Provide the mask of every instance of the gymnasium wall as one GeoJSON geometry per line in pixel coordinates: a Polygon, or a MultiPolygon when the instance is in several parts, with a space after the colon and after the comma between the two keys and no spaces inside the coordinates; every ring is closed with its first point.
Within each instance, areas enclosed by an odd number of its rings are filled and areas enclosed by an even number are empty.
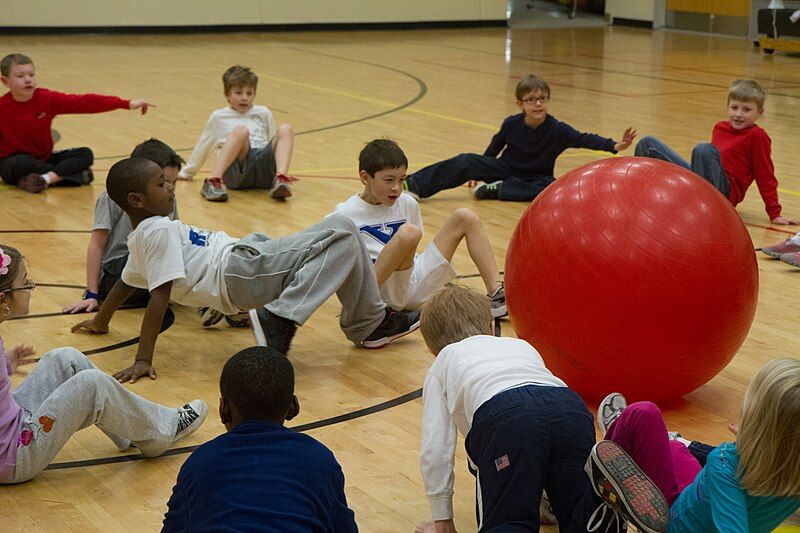
{"type": "Polygon", "coordinates": [[[28,0],[24,1],[0,0],[3,14],[0,27],[82,27],[145,26],[201,26],[208,25],[354,23],[505,20],[507,0],[237,0],[140,0],[133,2],[126,0],[28,0]]]}

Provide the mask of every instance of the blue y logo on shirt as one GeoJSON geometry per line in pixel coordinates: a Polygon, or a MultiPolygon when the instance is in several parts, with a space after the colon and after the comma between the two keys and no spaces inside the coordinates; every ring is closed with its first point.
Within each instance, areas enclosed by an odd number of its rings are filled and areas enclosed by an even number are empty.
{"type": "Polygon", "coordinates": [[[199,232],[193,228],[190,227],[189,235],[189,239],[192,244],[200,247],[204,247],[208,246],[208,241],[207,243],[208,236],[199,232]]]}
{"type": "Polygon", "coordinates": [[[397,231],[406,221],[405,219],[397,221],[370,225],[365,225],[358,227],[359,231],[367,234],[384,244],[387,244],[397,231]]]}

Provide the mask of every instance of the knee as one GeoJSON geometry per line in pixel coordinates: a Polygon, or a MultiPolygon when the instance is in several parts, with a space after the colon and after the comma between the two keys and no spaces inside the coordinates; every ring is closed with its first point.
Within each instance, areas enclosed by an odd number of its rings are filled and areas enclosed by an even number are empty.
{"type": "Polygon", "coordinates": [[[282,124],[277,127],[276,133],[276,137],[283,139],[293,139],[294,133],[292,126],[289,124],[282,124]]]}
{"type": "Polygon", "coordinates": [[[423,233],[419,227],[411,223],[407,223],[402,225],[392,237],[393,240],[397,239],[405,246],[416,248],[420,241],[423,233]]]}
{"type": "Polygon", "coordinates": [[[69,380],[79,385],[83,394],[86,395],[91,393],[96,394],[99,389],[98,385],[105,379],[111,379],[108,375],[96,368],[89,368],[78,372],[69,380]]]}
{"type": "Polygon", "coordinates": [[[348,217],[339,213],[334,213],[326,217],[326,220],[329,227],[351,233],[358,238],[358,229],[353,221],[348,217]]]}
{"type": "Polygon", "coordinates": [[[48,351],[42,358],[43,362],[46,358],[49,362],[51,360],[56,362],[63,368],[73,367],[77,371],[91,364],[87,365],[88,359],[83,353],[76,349],[71,347],[63,347],[48,351]]]}
{"type": "Polygon", "coordinates": [[[719,151],[715,145],[708,143],[702,143],[695,146],[692,153],[692,159],[698,158],[719,157],[719,151]]]}
{"type": "Polygon", "coordinates": [[[627,406],[622,413],[629,417],[633,417],[638,419],[663,418],[661,411],[657,405],[648,401],[640,401],[627,406]]]}
{"type": "Polygon", "coordinates": [[[230,137],[240,140],[249,140],[249,131],[246,126],[238,125],[233,128],[231,132],[230,137]]]}
{"type": "Polygon", "coordinates": [[[636,145],[635,150],[635,155],[639,155],[647,152],[648,148],[657,142],[656,138],[652,136],[645,136],[640,139],[636,145]]]}
{"type": "Polygon", "coordinates": [[[458,223],[459,227],[465,228],[475,226],[481,224],[480,219],[475,212],[468,208],[457,208],[451,216],[452,219],[458,223]]]}

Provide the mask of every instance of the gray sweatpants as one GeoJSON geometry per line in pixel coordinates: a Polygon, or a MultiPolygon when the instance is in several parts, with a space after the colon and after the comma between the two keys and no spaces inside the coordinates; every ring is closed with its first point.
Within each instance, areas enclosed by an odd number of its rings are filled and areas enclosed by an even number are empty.
{"type": "Polygon", "coordinates": [[[73,348],[59,348],[46,353],[13,394],[16,402],[24,410],[14,476],[4,483],[19,483],[31,479],[47,466],[75,432],[93,424],[98,426],[114,443],[122,451],[133,442],[144,456],[157,456],[167,450],[174,440],[178,422],[178,410],[153,403],[131,392],[95,366],[84,354],[73,348]]]}
{"type": "Polygon", "coordinates": [[[262,234],[250,234],[235,244],[225,269],[225,278],[231,302],[240,309],[251,309],[263,306],[273,313],[302,325],[335,291],[343,307],[339,323],[347,338],[358,344],[375,330],[385,317],[385,305],[380,294],[371,260],[353,222],[343,215],[335,214],[325,218],[322,222],[289,236],[272,240],[262,234]]]}

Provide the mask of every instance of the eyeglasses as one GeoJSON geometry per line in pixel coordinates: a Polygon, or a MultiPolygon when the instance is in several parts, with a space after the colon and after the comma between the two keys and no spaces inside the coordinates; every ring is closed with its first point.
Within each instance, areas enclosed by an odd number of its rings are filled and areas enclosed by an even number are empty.
{"type": "Polygon", "coordinates": [[[24,285],[20,287],[12,288],[8,289],[2,292],[26,291],[33,291],[36,287],[36,283],[32,280],[28,280],[28,282],[24,285]]]}
{"type": "Polygon", "coordinates": [[[547,102],[550,98],[547,96],[539,96],[537,97],[531,97],[523,99],[522,101],[524,104],[543,103],[547,102]]]}

